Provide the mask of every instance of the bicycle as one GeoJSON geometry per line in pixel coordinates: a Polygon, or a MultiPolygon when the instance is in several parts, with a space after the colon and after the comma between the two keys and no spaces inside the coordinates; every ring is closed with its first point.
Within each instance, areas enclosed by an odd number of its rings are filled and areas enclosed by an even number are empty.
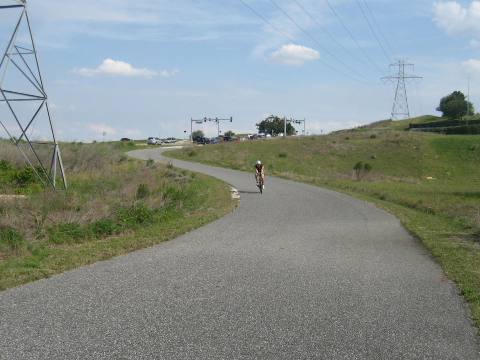
{"type": "Polygon", "coordinates": [[[263,194],[264,186],[264,180],[263,176],[257,174],[256,177],[257,183],[257,187],[258,187],[261,194],[263,194]]]}

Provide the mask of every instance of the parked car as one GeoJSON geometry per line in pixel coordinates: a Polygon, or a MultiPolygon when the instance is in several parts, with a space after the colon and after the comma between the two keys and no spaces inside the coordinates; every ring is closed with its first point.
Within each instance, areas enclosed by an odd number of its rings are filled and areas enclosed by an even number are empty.
{"type": "Polygon", "coordinates": [[[157,137],[149,137],[147,141],[147,144],[150,145],[161,145],[161,140],[157,137]]]}
{"type": "Polygon", "coordinates": [[[163,142],[167,144],[176,143],[177,141],[177,139],[173,137],[170,137],[163,140],[163,142]]]}
{"type": "Polygon", "coordinates": [[[209,139],[205,137],[196,137],[194,140],[195,143],[200,144],[204,144],[202,145],[208,144],[210,143],[210,139],[209,139]]]}
{"type": "Polygon", "coordinates": [[[132,141],[132,139],[124,137],[123,139],[122,137],[120,141],[123,142],[128,142],[132,141]]]}

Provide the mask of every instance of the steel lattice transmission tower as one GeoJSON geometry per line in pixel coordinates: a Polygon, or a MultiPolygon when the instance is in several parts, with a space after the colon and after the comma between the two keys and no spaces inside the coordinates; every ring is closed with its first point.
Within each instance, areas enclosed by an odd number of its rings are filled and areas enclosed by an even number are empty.
{"type": "Polygon", "coordinates": [[[396,67],[398,70],[396,74],[381,78],[385,80],[396,82],[396,87],[395,96],[392,109],[391,116],[391,120],[398,120],[410,118],[410,111],[408,101],[407,89],[406,84],[406,80],[413,79],[422,79],[422,77],[407,73],[406,69],[411,67],[413,72],[414,68],[414,64],[407,63],[403,60],[398,60],[398,62],[390,65],[390,68],[396,67]]]}
{"type": "MultiPolygon", "coordinates": [[[[50,110],[48,104],[48,99],[41,73],[31,27],[27,11],[26,0],[0,0],[0,14],[2,18],[2,27],[6,27],[11,22],[11,35],[5,38],[6,48],[0,60],[0,126],[15,145],[25,160],[45,186],[58,187],[58,178],[59,176],[64,189],[68,188],[59,145],[55,134],[50,110]]],[[[4,32],[8,36],[10,33],[4,32]]]]}

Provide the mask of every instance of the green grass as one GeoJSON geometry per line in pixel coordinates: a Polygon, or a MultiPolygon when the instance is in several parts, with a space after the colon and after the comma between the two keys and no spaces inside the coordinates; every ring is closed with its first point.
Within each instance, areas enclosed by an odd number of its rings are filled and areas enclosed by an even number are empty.
{"type": "Polygon", "coordinates": [[[328,136],[308,137],[237,143],[230,143],[168,152],[172,157],[243,170],[252,171],[255,160],[260,159],[266,164],[267,175],[274,175],[326,187],[371,201],[396,215],[410,231],[421,239],[425,245],[438,260],[447,275],[458,284],[460,290],[470,304],[475,322],[480,325],[480,136],[447,136],[425,133],[413,133],[404,131],[410,121],[432,121],[431,116],[402,122],[384,122],[358,129],[338,132],[328,136]],[[353,168],[359,161],[369,165],[372,169],[358,182],[353,168]]]}
{"type": "Polygon", "coordinates": [[[124,155],[124,151],[132,149],[132,144],[103,143],[99,144],[63,144],[64,161],[67,166],[70,186],[67,192],[53,192],[48,189],[44,190],[33,180],[24,186],[15,181],[13,174],[25,171],[21,161],[16,162],[16,152],[5,152],[1,155],[9,154],[8,163],[5,155],[0,172],[0,188],[3,192],[28,194],[26,199],[10,200],[0,199],[0,291],[81,266],[156,244],[175,237],[216,219],[231,211],[236,204],[231,198],[229,187],[216,179],[163,165],[129,159],[124,155]]]}

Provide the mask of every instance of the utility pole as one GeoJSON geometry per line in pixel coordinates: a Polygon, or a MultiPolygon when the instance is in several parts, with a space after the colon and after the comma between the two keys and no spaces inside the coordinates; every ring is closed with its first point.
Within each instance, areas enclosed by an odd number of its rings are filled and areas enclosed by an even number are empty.
{"type": "Polygon", "coordinates": [[[396,74],[381,78],[383,79],[381,80],[396,81],[396,87],[395,96],[392,109],[391,116],[391,120],[398,120],[410,118],[410,111],[408,101],[407,91],[406,84],[406,80],[413,79],[422,79],[423,77],[418,76],[406,73],[406,68],[410,68],[414,69],[414,64],[406,63],[405,60],[398,60],[398,62],[390,65],[390,68],[395,67],[399,68],[396,74]]]}
{"type": "Polygon", "coordinates": [[[190,140],[193,144],[193,125],[194,123],[198,124],[202,124],[204,123],[204,119],[195,119],[191,118],[191,129],[190,136],[190,140]]]}

